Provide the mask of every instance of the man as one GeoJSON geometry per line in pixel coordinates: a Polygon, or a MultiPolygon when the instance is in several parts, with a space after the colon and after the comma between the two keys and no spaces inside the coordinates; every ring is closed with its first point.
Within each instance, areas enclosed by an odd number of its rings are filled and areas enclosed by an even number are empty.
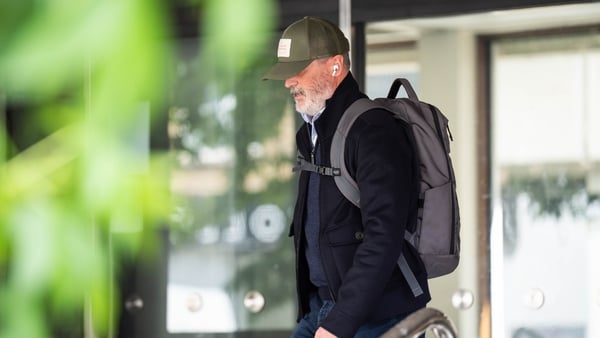
{"type": "MultiPolygon", "coordinates": [[[[290,232],[293,236],[297,257],[296,270],[299,322],[292,336],[296,338],[311,337],[369,338],[378,337],[411,313],[425,306],[430,299],[425,269],[415,250],[403,240],[406,225],[416,221],[418,193],[415,158],[406,133],[386,111],[375,109],[363,114],[355,121],[347,137],[345,153],[346,165],[359,186],[361,207],[357,208],[340,193],[331,176],[323,176],[314,172],[302,171],[299,180],[299,190],[290,232]],[[425,293],[414,297],[396,262],[402,251],[425,293]]],[[[278,61],[263,79],[284,80],[295,102],[295,107],[306,122],[298,131],[296,138],[299,154],[319,166],[329,167],[332,136],[343,113],[355,100],[364,97],[350,71],[349,43],[337,26],[326,20],[313,17],[305,17],[286,28],[279,42],[277,53],[278,61]]]]}

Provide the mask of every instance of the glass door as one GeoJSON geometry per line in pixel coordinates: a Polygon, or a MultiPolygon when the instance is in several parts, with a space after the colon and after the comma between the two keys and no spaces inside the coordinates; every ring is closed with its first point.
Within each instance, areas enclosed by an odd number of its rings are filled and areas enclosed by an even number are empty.
{"type": "Polygon", "coordinates": [[[600,336],[600,266],[597,261],[600,254],[600,95],[600,35],[595,31],[549,36],[502,38],[492,43],[491,60],[491,108],[493,207],[491,238],[492,337],[497,338],[591,338],[600,336]]]}
{"type": "Polygon", "coordinates": [[[220,79],[219,83],[231,83],[227,86],[215,85],[216,81],[207,81],[213,74],[208,74],[193,46],[183,49],[176,66],[171,105],[169,109],[169,140],[173,166],[171,186],[176,198],[176,206],[168,239],[168,272],[166,308],[166,328],[169,336],[218,337],[264,337],[287,336],[294,325],[296,313],[293,248],[288,233],[295,193],[295,177],[292,172],[295,146],[296,115],[288,104],[286,91],[281,82],[259,80],[267,68],[259,66],[235,79],[220,79]]]}

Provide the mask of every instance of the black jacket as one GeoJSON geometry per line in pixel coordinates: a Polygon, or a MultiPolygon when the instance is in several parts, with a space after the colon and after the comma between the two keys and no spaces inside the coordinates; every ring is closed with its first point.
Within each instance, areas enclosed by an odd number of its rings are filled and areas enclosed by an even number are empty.
{"type": "MultiPolygon", "coordinates": [[[[320,249],[323,268],[336,305],[321,326],[342,338],[352,337],[361,325],[371,322],[409,313],[425,306],[430,299],[425,270],[414,249],[403,240],[406,224],[414,224],[417,209],[418,191],[413,150],[409,145],[406,132],[396,123],[388,112],[381,110],[371,110],[357,119],[351,129],[346,142],[345,156],[346,164],[351,174],[357,181],[360,191],[361,210],[356,207],[342,195],[336,186],[332,177],[321,176],[319,189],[320,203],[320,249]],[[396,262],[403,251],[425,294],[415,298],[400,271],[396,262]]],[[[326,104],[326,108],[315,124],[323,166],[330,166],[330,150],[333,135],[341,116],[350,104],[365,95],[359,91],[358,85],[350,72],[326,104]]],[[[309,294],[315,290],[309,279],[307,264],[304,251],[304,223],[306,199],[309,173],[304,171],[300,174],[297,200],[290,232],[294,237],[296,253],[296,271],[299,320],[309,309],[309,294]]],[[[298,131],[296,137],[299,152],[306,158],[310,158],[311,145],[308,127],[305,123],[298,131]]]]}

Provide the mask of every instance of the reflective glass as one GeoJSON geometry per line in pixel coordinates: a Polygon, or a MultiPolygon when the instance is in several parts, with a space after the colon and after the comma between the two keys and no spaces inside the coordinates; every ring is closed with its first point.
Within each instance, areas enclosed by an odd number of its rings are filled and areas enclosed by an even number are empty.
{"type": "Polygon", "coordinates": [[[295,144],[296,114],[292,112],[281,81],[260,81],[266,65],[256,65],[253,69],[235,77],[210,81],[212,74],[202,66],[202,61],[192,46],[184,48],[176,65],[171,106],[169,110],[169,140],[173,166],[171,184],[177,207],[173,214],[172,227],[169,237],[168,274],[166,320],[168,333],[197,333],[193,337],[218,336],[241,336],[243,332],[264,332],[291,330],[295,322],[294,255],[288,232],[295,193],[295,177],[292,172],[295,144]]]}
{"type": "Polygon", "coordinates": [[[503,39],[494,42],[492,50],[492,129],[492,162],[493,200],[491,264],[492,294],[492,337],[530,338],[583,338],[600,337],[600,266],[597,261],[600,254],[600,125],[600,35],[593,32],[569,35],[503,39]]]}

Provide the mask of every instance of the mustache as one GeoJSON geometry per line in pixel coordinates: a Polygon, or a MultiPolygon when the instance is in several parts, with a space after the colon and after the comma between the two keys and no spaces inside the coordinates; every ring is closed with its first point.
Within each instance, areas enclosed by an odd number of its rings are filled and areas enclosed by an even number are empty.
{"type": "Polygon", "coordinates": [[[300,95],[304,95],[305,97],[305,91],[303,89],[294,87],[290,89],[290,95],[293,96],[300,95]]]}

